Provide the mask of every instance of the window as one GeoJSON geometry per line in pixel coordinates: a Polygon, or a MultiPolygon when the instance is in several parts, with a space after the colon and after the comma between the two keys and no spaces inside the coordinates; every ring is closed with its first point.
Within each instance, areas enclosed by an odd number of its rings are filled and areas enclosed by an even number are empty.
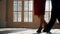
{"type": "MultiPolygon", "coordinates": [[[[51,0],[46,0],[45,12],[45,18],[46,22],[49,22],[51,15],[51,11],[52,7],[51,4],[51,0]]],[[[56,18],[56,22],[59,23],[57,19],[56,18]]]]}
{"type": "Polygon", "coordinates": [[[27,1],[29,0],[25,0],[24,3],[24,22],[32,22],[33,20],[33,1],[31,0],[27,1]]]}
{"type": "Polygon", "coordinates": [[[14,0],[13,5],[13,22],[22,22],[22,18],[23,19],[23,22],[33,22],[33,0],[23,0],[25,1],[19,0],[14,0]],[[24,17],[22,17],[22,16],[23,16],[24,17]]]}
{"type": "Polygon", "coordinates": [[[52,8],[51,4],[51,0],[46,0],[45,11],[45,18],[46,22],[49,22],[51,15],[51,8],[52,8]]]}
{"type": "Polygon", "coordinates": [[[13,9],[14,7],[13,12],[13,22],[21,22],[21,20],[22,14],[21,16],[22,12],[22,2],[23,1],[19,0],[20,1],[14,0],[13,5],[13,9]]]}

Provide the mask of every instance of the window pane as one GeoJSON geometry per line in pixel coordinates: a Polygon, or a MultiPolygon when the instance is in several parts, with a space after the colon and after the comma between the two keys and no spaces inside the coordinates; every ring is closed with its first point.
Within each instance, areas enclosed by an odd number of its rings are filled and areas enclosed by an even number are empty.
{"type": "Polygon", "coordinates": [[[29,2],[29,11],[33,11],[33,0],[32,0],[30,1],[29,2]]]}
{"type": "Polygon", "coordinates": [[[24,12],[24,22],[28,22],[28,12],[24,12]]]}
{"type": "Polygon", "coordinates": [[[50,10],[51,12],[52,8],[51,0],[50,1],[50,10]]]}
{"type": "Polygon", "coordinates": [[[28,11],[28,1],[24,1],[24,11],[28,11]]]}
{"type": "Polygon", "coordinates": [[[50,22],[49,21],[50,12],[46,11],[45,14],[45,18],[46,22],[50,22]]]}
{"type": "Polygon", "coordinates": [[[17,12],[13,12],[13,22],[17,22],[17,12]]]}
{"type": "Polygon", "coordinates": [[[33,20],[33,13],[31,12],[29,12],[29,22],[32,22],[33,20]]]}
{"type": "Polygon", "coordinates": [[[13,11],[17,11],[17,1],[14,1],[13,6],[13,11]]]}
{"type": "Polygon", "coordinates": [[[22,14],[21,12],[18,12],[18,22],[21,22],[22,14]]]}
{"type": "Polygon", "coordinates": [[[13,0],[15,1],[12,3],[17,3],[17,0],[13,0]]]}
{"type": "Polygon", "coordinates": [[[44,17],[47,23],[49,22],[51,15],[51,8],[52,8],[51,4],[51,0],[46,0],[45,12],[45,17],[44,17]]]}
{"type": "Polygon", "coordinates": [[[46,1],[45,11],[51,11],[52,6],[51,5],[51,1],[49,0],[46,1]]]}
{"type": "Polygon", "coordinates": [[[18,11],[22,11],[22,1],[18,1],[18,11]]]}
{"type": "Polygon", "coordinates": [[[20,0],[14,0],[13,5],[13,10],[14,8],[13,12],[14,10],[13,17],[13,22],[21,22],[21,12],[17,12],[20,11],[22,11],[22,1],[20,0]]]}

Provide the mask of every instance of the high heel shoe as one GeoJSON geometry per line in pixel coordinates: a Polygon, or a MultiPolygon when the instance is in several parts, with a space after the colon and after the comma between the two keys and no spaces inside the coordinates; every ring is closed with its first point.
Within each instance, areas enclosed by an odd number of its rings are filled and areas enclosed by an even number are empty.
{"type": "Polygon", "coordinates": [[[40,27],[37,31],[37,33],[41,33],[42,27],[40,27]]]}

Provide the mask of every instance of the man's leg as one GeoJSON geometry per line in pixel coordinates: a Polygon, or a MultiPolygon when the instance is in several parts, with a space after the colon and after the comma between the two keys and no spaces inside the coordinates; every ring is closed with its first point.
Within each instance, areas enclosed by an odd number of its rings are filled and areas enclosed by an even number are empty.
{"type": "Polygon", "coordinates": [[[50,30],[53,26],[56,20],[56,16],[53,14],[52,13],[50,21],[44,29],[43,32],[50,32],[50,30]]]}

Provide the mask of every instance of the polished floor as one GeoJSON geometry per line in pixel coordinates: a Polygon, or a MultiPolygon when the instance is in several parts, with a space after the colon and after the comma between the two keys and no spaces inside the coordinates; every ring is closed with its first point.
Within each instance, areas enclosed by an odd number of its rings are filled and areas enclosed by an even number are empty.
{"type": "MultiPolygon", "coordinates": [[[[38,34],[36,33],[37,29],[25,28],[0,28],[0,34],[38,34]]],[[[53,34],[60,34],[60,29],[52,29],[51,32],[53,34]]],[[[43,34],[47,34],[45,33],[40,33],[43,34]]]]}

